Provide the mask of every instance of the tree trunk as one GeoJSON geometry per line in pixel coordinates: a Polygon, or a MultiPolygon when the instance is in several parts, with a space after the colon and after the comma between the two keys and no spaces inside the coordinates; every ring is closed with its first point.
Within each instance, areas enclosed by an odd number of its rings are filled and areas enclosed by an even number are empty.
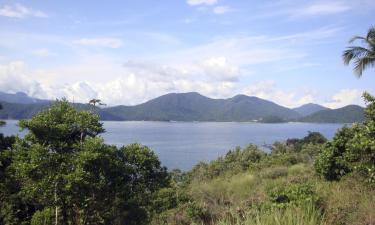
{"type": "Polygon", "coordinates": [[[55,183],[54,195],[55,205],[55,225],[58,225],[58,212],[57,197],[57,180],[55,183]]]}

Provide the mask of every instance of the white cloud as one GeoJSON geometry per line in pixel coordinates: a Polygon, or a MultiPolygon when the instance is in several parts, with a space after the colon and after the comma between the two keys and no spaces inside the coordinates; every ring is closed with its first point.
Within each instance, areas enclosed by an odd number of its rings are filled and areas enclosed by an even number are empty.
{"type": "Polygon", "coordinates": [[[8,5],[4,5],[0,7],[0,16],[18,18],[34,17],[45,18],[49,16],[45,13],[41,11],[32,9],[17,3],[18,4],[8,5]]]}
{"type": "Polygon", "coordinates": [[[363,101],[361,97],[363,92],[357,89],[343,89],[333,95],[331,100],[323,104],[325,106],[331,108],[338,108],[346,106],[346,105],[355,104],[363,105],[363,101]]]}
{"type": "Polygon", "coordinates": [[[41,48],[37,49],[34,49],[32,52],[34,55],[42,57],[45,57],[50,56],[55,54],[51,53],[49,49],[45,48],[41,48]]]}
{"type": "Polygon", "coordinates": [[[203,5],[215,5],[217,2],[217,0],[187,0],[187,4],[194,6],[203,5]]]}
{"type": "Polygon", "coordinates": [[[122,40],[114,38],[81,38],[83,39],[76,40],[72,43],[87,46],[105,47],[112,48],[119,48],[123,46],[123,44],[122,40]]]}
{"type": "MultiPolygon", "coordinates": [[[[288,62],[298,63],[306,56],[297,46],[320,39],[324,39],[335,34],[335,30],[324,29],[285,36],[245,36],[239,35],[214,39],[210,42],[193,47],[176,49],[175,51],[151,56],[143,60],[129,60],[124,64],[125,59],[114,59],[112,55],[99,55],[84,51],[80,52],[79,58],[73,63],[66,63],[62,66],[52,66],[36,70],[28,70],[24,64],[24,68],[20,73],[10,72],[4,72],[8,78],[1,79],[0,89],[11,92],[24,91],[35,97],[54,98],[68,97],[70,101],[85,102],[90,98],[97,96],[110,105],[127,104],[137,104],[166,93],[175,92],[197,91],[210,97],[219,98],[226,98],[241,93],[253,95],[271,100],[286,106],[296,106],[313,101],[316,97],[309,92],[280,90],[273,84],[256,84],[245,87],[249,74],[253,73],[254,65],[265,63],[267,67],[272,67],[276,63],[288,65],[288,62]]],[[[96,46],[109,46],[108,42],[101,42],[96,39],[80,39],[75,43],[96,46]]],[[[38,53],[42,55],[51,54],[49,50],[39,49],[38,53]]],[[[167,38],[167,42],[174,42],[167,38]]]]}
{"type": "Polygon", "coordinates": [[[323,2],[319,2],[305,6],[306,7],[299,8],[295,10],[291,10],[291,16],[294,17],[314,16],[336,14],[345,12],[351,9],[350,6],[347,5],[341,2],[329,1],[325,1],[323,2]]]}
{"type": "Polygon", "coordinates": [[[29,77],[24,61],[13,61],[6,64],[0,64],[0,90],[10,93],[23,92],[31,96],[40,97],[47,97],[42,88],[40,83],[29,77]]]}
{"type": "Polygon", "coordinates": [[[219,57],[216,57],[210,58],[202,62],[200,65],[203,69],[204,70],[204,74],[211,78],[215,78],[219,80],[228,81],[238,81],[240,75],[240,71],[239,67],[232,65],[228,62],[227,58],[223,56],[219,57]]]}
{"type": "Polygon", "coordinates": [[[217,6],[213,8],[213,12],[216,14],[224,14],[229,12],[233,10],[228,6],[217,6]]]}
{"type": "Polygon", "coordinates": [[[288,107],[296,107],[300,106],[304,104],[311,103],[315,101],[315,96],[309,91],[303,91],[301,95],[301,91],[287,91],[277,88],[274,81],[261,81],[259,82],[248,86],[243,89],[242,92],[243,93],[250,96],[254,96],[272,101],[278,104],[288,107]]]}

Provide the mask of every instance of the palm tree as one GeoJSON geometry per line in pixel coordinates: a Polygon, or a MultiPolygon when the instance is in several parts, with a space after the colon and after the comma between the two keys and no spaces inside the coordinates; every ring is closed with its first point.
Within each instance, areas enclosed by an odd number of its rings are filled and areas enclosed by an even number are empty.
{"type": "Polygon", "coordinates": [[[364,47],[360,46],[351,46],[347,48],[348,49],[344,51],[343,56],[344,64],[347,65],[351,62],[355,63],[354,64],[354,71],[357,77],[361,77],[364,70],[369,67],[371,66],[375,67],[375,27],[371,27],[368,32],[366,37],[356,36],[352,38],[348,43],[352,43],[357,40],[361,40],[363,42],[365,46],[364,47]]]}
{"type": "Polygon", "coordinates": [[[91,105],[96,106],[96,104],[101,105],[107,105],[103,103],[102,103],[100,99],[94,99],[96,98],[92,99],[89,101],[90,106],[91,105]]]}

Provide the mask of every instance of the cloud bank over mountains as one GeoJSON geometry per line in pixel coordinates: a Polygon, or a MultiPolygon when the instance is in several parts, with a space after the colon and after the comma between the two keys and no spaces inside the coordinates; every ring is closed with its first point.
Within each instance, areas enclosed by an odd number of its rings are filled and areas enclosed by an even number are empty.
{"type": "Polygon", "coordinates": [[[356,80],[348,67],[343,67],[340,56],[348,40],[352,35],[365,31],[364,21],[372,21],[375,4],[369,0],[360,0],[356,3],[347,0],[321,1],[273,0],[265,2],[253,1],[187,0],[171,4],[159,3],[147,8],[142,1],[132,4],[127,4],[120,2],[87,6],[77,5],[77,11],[65,12],[66,6],[75,3],[69,1],[42,5],[36,2],[0,4],[0,24],[5,28],[0,30],[0,90],[12,93],[22,91],[33,97],[54,99],[65,97],[74,102],[86,102],[92,98],[99,98],[109,105],[134,105],[170,92],[198,92],[213,98],[226,98],[239,94],[246,94],[271,100],[288,107],[293,107],[312,102],[335,108],[350,104],[364,105],[360,97],[364,90],[375,91],[370,85],[375,78],[365,76],[360,80],[356,80]]]}

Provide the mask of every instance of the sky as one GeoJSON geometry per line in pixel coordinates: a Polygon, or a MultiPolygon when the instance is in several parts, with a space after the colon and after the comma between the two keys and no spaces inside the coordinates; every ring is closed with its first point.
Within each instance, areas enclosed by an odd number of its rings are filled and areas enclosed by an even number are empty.
{"type": "Polygon", "coordinates": [[[93,98],[98,98],[109,105],[135,105],[167,93],[197,92],[212,98],[228,98],[238,94],[260,97],[288,107],[295,107],[312,102],[336,109],[349,104],[364,104],[360,96],[365,91],[375,94],[375,69],[368,69],[359,80],[355,75],[351,66],[344,66],[341,54],[350,45],[347,40],[356,35],[365,36],[369,28],[375,24],[375,0],[369,0],[223,0],[117,0],[98,1],[86,0],[43,1],[25,0],[0,0],[0,91],[11,93],[24,92],[31,96],[44,99],[66,98],[75,102],[87,102],[93,98]]]}

